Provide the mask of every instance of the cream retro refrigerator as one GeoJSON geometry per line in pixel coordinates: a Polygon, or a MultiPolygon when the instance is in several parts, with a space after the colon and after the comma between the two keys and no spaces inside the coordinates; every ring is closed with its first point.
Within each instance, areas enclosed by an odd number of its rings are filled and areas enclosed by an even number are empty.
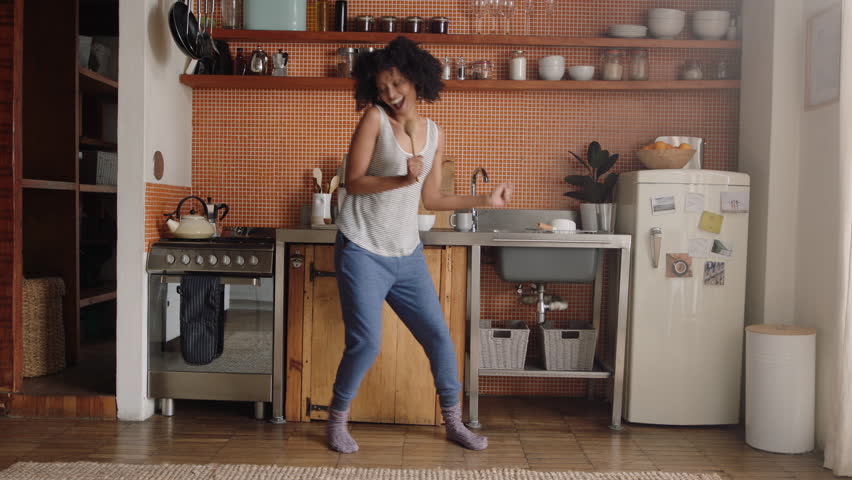
{"type": "Polygon", "coordinates": [[[619,179],[617,191],[616,232],[633,235],[633,253],[631,268],[625,400],[625,418],[631,422],[670,425],[735,424],[739,422],[747,244],[749,177],[743,173],[690,169],[684,170],[646,170],[623,173],[619,179]]]}

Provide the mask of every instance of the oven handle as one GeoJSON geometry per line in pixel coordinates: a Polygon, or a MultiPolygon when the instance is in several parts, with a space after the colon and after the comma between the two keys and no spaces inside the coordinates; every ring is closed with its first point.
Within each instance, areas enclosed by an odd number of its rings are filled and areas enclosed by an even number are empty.
{"type": "MultiPolygon", "coordinates": [[[[224,285],[228,284],[233,285],[241,285],[258,286],[260,282],[260,277],[220,277],[220,284],[224,285]]],[[[180,283],[183,276],[181,275],[162,275],[160,282],[163,283],[180,283]]]]}

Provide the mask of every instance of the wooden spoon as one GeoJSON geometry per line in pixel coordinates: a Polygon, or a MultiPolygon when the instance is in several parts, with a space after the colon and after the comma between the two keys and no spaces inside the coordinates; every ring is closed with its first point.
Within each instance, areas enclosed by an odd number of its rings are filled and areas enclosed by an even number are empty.
{"type": "MultiPolygon", "coordinates": [[[[406,121],[404,125],[404,129],[406,133],[409,137],[411,142],[411,148],[412,156],[416,156],[415,141],[414,137],[416,130],[416,119],[411,119],[406,121]]],[[[419,183],[419,175],[417,180],[419,183]]]]}
{"type": "Polygon", "coordinates": [[[331,179],[328,193],[331,194],[336,190],[339,185],[339,177],[336,175],[331,179]]]}
{"type": "Polygon", "coordinates": [[[317,187],[319,191],[319,193],[322,193],[322,173],[320,169],[318,168],[314,168],[313,171],[313,176],[316,182],[317,187]]]}

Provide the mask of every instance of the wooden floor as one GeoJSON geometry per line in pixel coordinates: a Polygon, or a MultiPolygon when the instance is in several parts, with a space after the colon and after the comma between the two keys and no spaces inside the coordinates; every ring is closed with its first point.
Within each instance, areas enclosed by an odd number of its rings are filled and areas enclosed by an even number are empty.
{"type": "Polygon", "coordinates": [[[474,469],[500,467],[527,468],[546,471],[565,470],[614,471],[647,470],[717,472],[724,479],[827,479],[836,477],[822,467],[820,454],[782,455],[758,451],[744,444],[742,427],[657,427],[629,425],[620,433],[608,429],[608,409],[603,403],[578,400],[485,397],[481,402],[483,433],[489,436],[490,447],[482,452],[467,451],[445,441],[443,428],[363,424],[354,424],[351,432],[362,448],[357,454],[342,455],[329,451],[324,442],[324,422],[277,424],[252,420],[252,405],[214,402],[176,402],[176,415],[171,418],[155,416],[145,422],[0,418],[0,469],[18,461],[87,461],[135,463],[237,463],[404,468],[455,468],[474,469]]]}

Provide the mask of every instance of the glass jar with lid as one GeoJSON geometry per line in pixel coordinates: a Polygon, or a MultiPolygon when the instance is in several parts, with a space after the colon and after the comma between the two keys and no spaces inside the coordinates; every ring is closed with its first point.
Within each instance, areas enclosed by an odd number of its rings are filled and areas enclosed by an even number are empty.
{"type": "Polygon", "coordinates": [[[486,80],[491,79],[492,76],[493,66],[491,61],[482,59],[471,63],[469,75],[471,79],[476,80],[486,80]]]}
{"type": "Polygon", "coordinates": [[[424,22],[423,18],[418,16],[410,16],[406,17],[404,25],[404,31],[407,33],[423,33],[424,22]]]}
{"type": "Polygon", "coordinates": [[[691,59],[685,61],[681,68],[680,77],[683,80],[699,80],[703,79],[703,73],[701,63],[697,60],[691,59]]]}
{"type": "Polygon", "coordinates": [[[352,74],[352,70],[354,66],[357,54],[357,50],[355,48],[347,47],[342,47],[337,50],[337,76],[344,78],[351,78],[352,74]]]}
{"type": "Polygon", "coordinates": [[[448,28],[449,20],[447,17],[439,16],[435,16],[430,19],[429,24],[429,29],[430,33],[443,34],[448,34],[448,28]]]}
{"type": "Polygon", "coordinates": [[[512,80],[517,80],[521,81],[526,80],[527,59],[523,50],[514,50],[510,53],[509,70],[509,78],[512,80]]]}
{"type": "Polygon", "coordinates": [[[601,59],[601,79],[607,81],[618,81],[624,78],[625,51],[618,49],[609,49],[603,52],[601,59]]]}
{"type": "Polygon", "coordinates": [[[631,49],[630,58],[630,62],[628,76],[628,80],[639,81],[647,81],[649,78],[649,72],[648,53],[647,49],[641,48],[631,49]]]}
{"type": "Polygon", "coordinates": [[[370,15],[360,15],[355,17],[354,24],[354,30],[357,32],[371,32],[375,30],[375,18],[370,15]]]}
{"type": "Polygon", "coordinates": [[[397,17],[388,15],[389,16],[382,16],[379,21],[379,27],[381,32],[391,33],[398,32],[400,28],[399,26],[399,22],[397,17]]]}

